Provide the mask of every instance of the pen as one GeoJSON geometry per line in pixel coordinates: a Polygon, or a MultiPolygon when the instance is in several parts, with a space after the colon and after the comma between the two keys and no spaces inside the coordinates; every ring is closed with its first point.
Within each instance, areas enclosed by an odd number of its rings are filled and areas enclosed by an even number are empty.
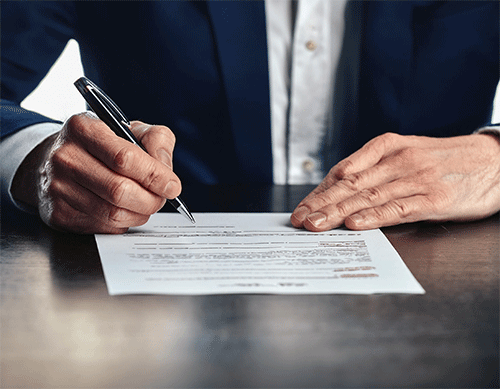
{"type": "MultiPolygon", "coordinates": [[[[137,145],[147,152],[144,146],[139,142],[130,129],[130,123],[124,114],[116,104],[96,85],[91,81],[85,77],[80,77],[74,84],[92,109],[101,120],[117,135],[137,145]]],[[[172,200],[166,199],[176,210],[187,218],[194,224],[195,220],[181,199],[178,197],[172,200]]]]}

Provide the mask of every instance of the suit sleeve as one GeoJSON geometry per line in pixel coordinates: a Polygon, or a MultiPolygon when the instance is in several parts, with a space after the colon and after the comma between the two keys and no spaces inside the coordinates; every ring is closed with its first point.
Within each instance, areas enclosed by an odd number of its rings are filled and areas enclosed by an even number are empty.
{"type": "Polygon", "coordinates": [[[53,122],[53,120],[31,111],[26,110],[20,107],[21,101],[35,88],[45,75],[63,50],[68,40],[73,37],[74,14],[71,2],[18,2],[11,1],[2,3],[1,21],[2,29],[1,60],[1,91],[2,95],[0,115],[2,139],[30,125],[43,122],[53,122]]]}

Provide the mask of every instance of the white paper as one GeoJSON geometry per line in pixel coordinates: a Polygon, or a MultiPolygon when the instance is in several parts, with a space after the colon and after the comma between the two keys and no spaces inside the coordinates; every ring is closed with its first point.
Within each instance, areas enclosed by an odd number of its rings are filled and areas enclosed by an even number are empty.
{"type": "Polygon", "coordinates": [[[120,235],[95,235],[101,259],[108,290],[111,295],[122,294],[165,294],[188,295],[256,293],[279,294],[322,294],[425,293],[390,243],[380,230],[356,231],[337,229],[322,233],[314,233],[292,227],[289,220],[290,215],[282,213],[202,213],[194,214],[197,224],[192,224],[179,214],[169,213],[160,213],[152,216],[145,226],[130,229],[128,233],[120,235]]]}

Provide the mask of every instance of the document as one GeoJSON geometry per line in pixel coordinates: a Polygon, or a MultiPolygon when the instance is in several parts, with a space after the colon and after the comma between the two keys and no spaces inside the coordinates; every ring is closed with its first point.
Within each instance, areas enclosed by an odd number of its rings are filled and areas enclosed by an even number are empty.
{"type": "Polygon", "coordinates": [[[319,233],[293,228],[289,220],[290,214],[281,213],[195,213],[196,224],[192,224],[178,213],[159,213],[151,216],[147,224],[130,230],[123,235],[95,235],[108,290],[111,295],[128,294],[163,294],[186,295],[229,294],[356,294],[397,293],[420,294],[425,293],[390,243],[380,230],[358,231],[339,229],[319,233]]]}

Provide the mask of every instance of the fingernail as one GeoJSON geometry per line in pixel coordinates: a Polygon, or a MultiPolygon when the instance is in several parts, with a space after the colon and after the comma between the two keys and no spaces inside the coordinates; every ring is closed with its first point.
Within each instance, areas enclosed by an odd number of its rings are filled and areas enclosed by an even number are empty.
{"type": "Polygon", "coordinates": [[[353,223],[354,222],[355,224],[359,224],[363,222],[364,220],[364,219],[361,215],[357,214],[354,214],[350,216],[349,217],[353,223]]]}
{"type": "Polygon", "coordinates": [[[157,150],[157,154],[161,162],[162,162],[167,166],[170,168],[172,167],[171,164],[171,159],[170,155],[165,148],[161,148],[157,150]]]}
{"type": "Polygon", "coordinates": [[[307,217],[308,221],[316,227],[320,227],[326,220],[327,219],[326,215],[320,212],[316,212],[312,214],[311,214],[307,217]]]}
{"type": "Polygon", "coordinates": [[[293,214],[294,218],[299,221],[302,222],[305,218],[310,212],[309,208],[305,206],[299,206],[301,207],[297,208],[293,214]]]}
{"type": "Polygon", "coordinates": [[[175,181],[172,180],[167,183],[164,193],[167,198],[173,198],[177,195],[173,195],[172,197],[171,193],[173,193],[177,194],[179,191],[179,184],[175,181]]]}

